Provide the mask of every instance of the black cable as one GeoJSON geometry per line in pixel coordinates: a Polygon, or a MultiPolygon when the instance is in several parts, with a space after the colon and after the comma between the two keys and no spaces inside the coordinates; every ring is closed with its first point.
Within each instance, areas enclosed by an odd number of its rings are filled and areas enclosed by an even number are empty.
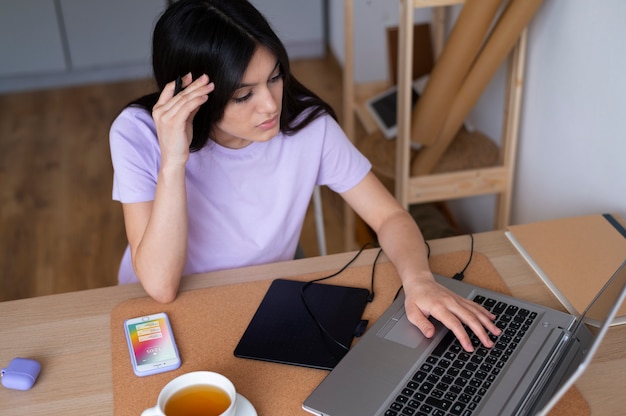
{"type": "MultiPolygon", "coordinates": [[[[317,318],[307,303],[304,292],[311,284],[332,278],[340,274],[352,264],[368,246],[379,247],[372,243],[368,242],[362,246],[355,256],[338,271],[330,275],[308,281],[302,286],[300,295],[306,309],[322,333],[334,343],[344,350],[349,351],[349,347],[343,344],[333,336],[328,331],[317,318]]],[[[474,238],[470,232],[470,254],[467,262],[463,269],[452,277],[457,280],[463,280],[465,272],[472,261],[474,249],[474,238]]],[[[378,260],[383,250],[379,249],[372,265],[371,286],[370,294],[368,297],[368,302],[372,302],[374,298],[374,288],[375,268],[378,260]]],[[[425,242],[427,249],[427,258],[430,258],[431,250],[429,243],[425,242]]],[[[402,284],[395,294],[394,299],[397,297],[402,289],[402,284]]]]}
{"type": "Polygon", "coordinates": [[[382,253],[384,251],[380,248],[375,258],[372,266],[371,281],[371,285],[370,294],[367,299],[367,300],[370,304],[373,300],[374,298],[374,286],[375,268],[379,257],[382,253]]]}
{"type": "MultiPolygon", "coordinates": [[[[466,264],[462,270],[454,275],[452,278],[460,281],[464,279],[464,274],[471,262],[473,257],[474,249],[474,239],[473,234],[469,233],[470,241],[470,253],[469,258],[466,264]]],[[[430,258],[431,251],[429,243],[425,241],[427,249],[427,258],[430,258]]],[[[396,299],[403,287],[402,284],[398,289],[394,297],[394,301],[396,299]]]]}
{"type": "Polygon", "coordinates": [[[371,242],[368,242],[363,245],[351,260],[347,263],[338,271],[330,275],[308,281],[305,286],[311,285],[309,284],[329,279],[338,275],[351,265],[360,255],[364,250],[366,248],[371,245],[373,247],[379,247],[371,242]]]}
{"type": "Polygon", "coordinates": [[[473,234],[470,233],[469,235],[471,243],[470,248],[470,253],[469,258],[464,268],[453,276],[453,279],[458,280],[460,281],[464,279],[464,274],[467,269],[469,266],[472,260],[474,249],[474,241],[473,234]]]}
{"type": "MultiPolygon", "coordinates": [[[[301,287],[300,296],[307,311],[323,334],[334,343],[344,350],[349,351],[349,347],[340,342],[331,334],[328,331],[317,318],[307,303],[304,292],[311,284],[332,278],[340,274],[356,260],[364,250],[364,249],[370,245],[377,247],[375,244],[368,242],[362,246],[355,256],[338,271],[330,275],[308,281],[301,287]]],[[[372,302],[374,295],[374,272],[377,261],[382,252],[381,248],[376,256],[372,266],[371,289],[370,294],[368,297],[368,302],[372,302]]]]}

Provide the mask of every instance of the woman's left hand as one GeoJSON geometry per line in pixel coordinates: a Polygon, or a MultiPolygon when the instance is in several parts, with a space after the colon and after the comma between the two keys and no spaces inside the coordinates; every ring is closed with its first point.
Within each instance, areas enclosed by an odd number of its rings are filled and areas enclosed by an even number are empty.
{"type": "Polygon", "coordinates": [[[428,278],[420,278],[404,284],[405,296],[405,307],[408,319],[419,328],[424,335],[429,338],[434,335],[435,327],[427,318],[431,316],[439,321],[454,333],[463,347],[467,351],[473,351],[474,347],[463,325],[464,324],[475,333],[484,346],[489,348],[494,345],[487,332],[497,336],[502,332],[494,323],[495,316],[481,306],[470,300],[458,295],[436,282],[432,276],[428,278]]]}

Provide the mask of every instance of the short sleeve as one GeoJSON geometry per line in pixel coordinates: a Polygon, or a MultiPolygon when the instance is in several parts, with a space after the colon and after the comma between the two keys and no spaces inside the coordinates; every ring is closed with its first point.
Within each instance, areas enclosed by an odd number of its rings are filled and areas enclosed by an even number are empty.
{"type": "Polygon", "coordinates": [[[318,184],[322,185],[326,185],[334,191],[340,193],[347,191],[357,185],[367,174],[371,169],[371,164],[368,160],[350,141],[336,121],[329,116],[325,116],[322,123],[324,142],[321,167],[318,178],[318,184]]]}
{"type": "Polygon", "coordinates": [[[112,124],[110,131],[110,144],[111,156],[114,172],[112,198],[123,203],[128,203],[152,201],[155,195],[157,178],[160,165],[160,151],[154,123],[149,113],[143,109],[130,107],[123,110],[112,124]]]}

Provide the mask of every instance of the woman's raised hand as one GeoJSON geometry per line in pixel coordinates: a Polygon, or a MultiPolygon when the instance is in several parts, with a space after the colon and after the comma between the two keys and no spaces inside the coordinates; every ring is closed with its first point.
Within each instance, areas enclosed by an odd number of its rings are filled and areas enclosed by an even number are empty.
{"type": "Polygon", "coordinates": [[[186,164],[189,156],[189,148],[192,138],[193,128],[192,121],[200,106],[207,101],[209,93],[213,91],[215,87],[207,75],[202,75],[193,81],[191,73],[182,76],[182,91],[175,95],[175,80],[166,85],[153,109],[152,115],[155,122],[161,152],[162,164],[177,163],[186,164]]]}

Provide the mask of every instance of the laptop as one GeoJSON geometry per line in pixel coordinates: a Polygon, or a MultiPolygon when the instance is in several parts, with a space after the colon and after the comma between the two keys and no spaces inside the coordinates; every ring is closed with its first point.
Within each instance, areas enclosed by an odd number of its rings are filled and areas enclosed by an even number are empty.
{"type": "Polygon", "coordinates": [[[502,330],[491,349],[484,348],[473,335],[475,351],[469,354],[463,350],[451,331],[435,320],[436,335],[428,340],[407,320],[404,309],[404,295],[400,295],[303,403],[303,409],[313,414],[326,416],[487,415],[545,415],[581,375],[589,364],[625,296],[626,290],[626,260],[609,280],[582,314],[578,317],[442,276],[435,276],[437,281],[457,293],[483,305],[497,316],[496,323],[502,330]],[[587,315],[595,318],[591,326],[587,315]]]}

